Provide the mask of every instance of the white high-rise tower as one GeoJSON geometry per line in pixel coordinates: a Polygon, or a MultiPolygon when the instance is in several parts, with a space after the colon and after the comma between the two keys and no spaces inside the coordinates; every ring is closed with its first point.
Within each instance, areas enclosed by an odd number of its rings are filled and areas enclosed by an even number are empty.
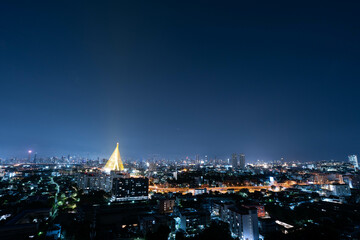
{"type": "Polygon", "coordinates": [[[358,155],[349,155],[348,157],[349,161],[354,167],[356,169],[360,168],[359,167],[357,156],[358,155]]]}

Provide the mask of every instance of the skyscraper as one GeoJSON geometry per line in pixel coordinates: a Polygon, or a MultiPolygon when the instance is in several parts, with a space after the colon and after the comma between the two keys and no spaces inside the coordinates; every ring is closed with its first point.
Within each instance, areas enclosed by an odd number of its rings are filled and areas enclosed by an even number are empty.
{"type": "Polygon", "coordinates": [[[348,156],[349,162],[355,167],[353,168],[358,169],[359,167],[358,161],[357,159],[357,155],[350,155],[348,156]]]}
{"type": "Polygon", "coordinates": [[[32,162],[31,161],[31,156],[32,150],[29,150],[28,153],[28,163],[32,162]]]}
{"type": "Polygon", "coordinates": [[[200,163],[200,159],[199,154],[196,154],[195,158],[195,162],[196,164],[200,163]]]}
{"type": "Polygon", "coordinates": [[[238,158],[236,153],[233,153],[232,156],[231,160],[231,164],[233,169],[238,168],[239,164],[238,162],[238,158]]]}
{"type": "Polygon", "coordinates": [[[239,163],[241,169],[245,169],[245,154],[239,154],[239,158],[240,162],[239,160],[240,165],[239,163]]]}

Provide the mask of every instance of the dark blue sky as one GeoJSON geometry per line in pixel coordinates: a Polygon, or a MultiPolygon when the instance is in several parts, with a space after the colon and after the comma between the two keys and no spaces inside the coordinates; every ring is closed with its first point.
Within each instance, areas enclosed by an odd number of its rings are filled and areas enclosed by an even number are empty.
{"type": "Polygon", "coordinates": [[[0,157],[25,156],[26,150],[30,148],[44,156],[67,153],[109,157],[119,140],[122,155],[129,157],[145,157],[149,154],[157,153],[166,156],[201,154],[228,156],[233,152],[244,152],[249,160],[263,159],[268,160],[278,159],[282,156],[290,160],[315,160],[330,159],[345,160],[348,154],[359,153],[360,117],[360,18],[358,1],[283,2],[261,1],[198,1],[117,1],[98,4],[86,2],[62,1],[26,2],[2,1],[0,9],[0,157]]]}

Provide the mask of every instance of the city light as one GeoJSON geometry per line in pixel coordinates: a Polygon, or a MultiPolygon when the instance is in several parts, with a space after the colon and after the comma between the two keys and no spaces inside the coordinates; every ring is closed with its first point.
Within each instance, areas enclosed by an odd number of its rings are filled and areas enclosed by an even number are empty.
{"type": "Polygon", "coordinates": [[[360,1],[218,1],[164,1],[7,1],[0,2],[0,90],[0,240],[34,239],[39,240],[114,240],[118,239],[167,240],[333,240],[360,240],[360,169],[358,161],[360,124],[360,26],[360,1]]]}

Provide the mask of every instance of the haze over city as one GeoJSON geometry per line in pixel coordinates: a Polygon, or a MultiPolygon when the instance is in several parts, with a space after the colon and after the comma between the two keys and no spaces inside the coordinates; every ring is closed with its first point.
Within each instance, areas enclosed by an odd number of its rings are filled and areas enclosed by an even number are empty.
{"type": "Polygon", "coordinates": [[[25,157],[29,148],[43,156],[79,155],[87,157],[107,157],[116,142],[120,143],[121,152],[125,157],[145,158],[152,153],[167,158],[201,155],[229,158],[232,152],[244,152],[250,162],[259,159],[270,161],[284,157],[289,160],[312,161],[333,159],[342,161],[347,159],[347,155],[359,153],[360,115],[359,80],[359,2],[315,2],[285,2],[275,4],[268,2],[242,2],[230,1],[223,4],[211,1],[181,2],[174,1],[158,2],[107,2],[102,4],[81,2],[61,3],[45,1],[35,5],[31,2],[15,3],[1,2],[0,15],[0,79],[1,83],[0,106],[0,158],[25,157]]]}
{"type": "Polygon", "coordinates": [[[359,165],[360,107],[360,1],[163,1],[124,1],[120,0],[90,1],[6,1],[0,1],[0,240],[360,240],[360,169],[359,165]]]}

